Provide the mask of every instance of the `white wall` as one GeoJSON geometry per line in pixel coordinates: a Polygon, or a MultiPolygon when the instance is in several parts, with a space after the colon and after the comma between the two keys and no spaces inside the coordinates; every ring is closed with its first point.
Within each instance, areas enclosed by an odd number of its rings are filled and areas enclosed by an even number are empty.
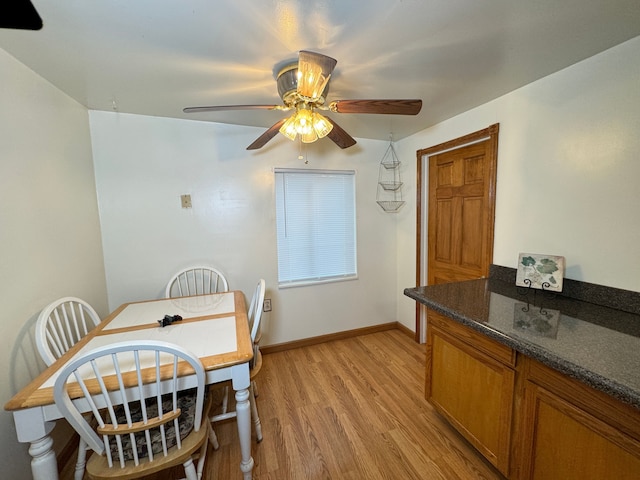
{"type": "MultiPolygon", "coordinates": [[[[56,298],[72,295],[87,299],[102,316],[107,313],[106,291],[89,131],[87,110],[0,49],[0,194],[0,366],[0,397],[3,405],[20,389],[36,376],[42,367],[33,339],[34,324],[41,309],[56,298]]],[[[3,409],[0,416],[0,470],[2,478],[21,479],[30,477],[30,458],[27,453],[28,445],[17,443],[12,415],[3,409]]]]}
{"type": "Polygon", "coordinates": [[[265,278],[274,311],[266,317],[263,344],[268,345],[394,321],[396,300],[395,217],[382,211],[376,203],[378,166],[388,146],[387,142],[363,141],[348,150],[341,150],[326,138],[306,147],[308,165],[298,158],[298,146],[279,135],[260,151],[250,153],[245,149],[264,129],[106,112],[90,112],[90,118],[110,308],[115,308],[125,302],[162,297],[167,280],[175,271],[190,264],[211,263],[225,273],[232,289],[243,290],[248,302],[258,278],[265,278]],[[357,186],[358,280],[278,290],[275,227],[274,187],[273,167],[355,169],[357,186]],[[193,208],[181,209],[180,194],[191,194],[193,208]]]}
{"type": "MultiPolygon", "coordinates": [[[[566,256],[566,277],[573,279],[640,292],[640,86],[640,36],[627,42],[401,141],[397,150],[414,162],[405,165],[407,186],[413,188],[408,197],[415,198],[416,172],[416,152],[500,122],[495,226],[494,263],[515,268],[519,252],[557,254],[566,256]]],[[[398,239],[398,320],[412,329],[415,325],[415,302],[402,295],[403,288],[415,286],[416,211],[415,202],[399,216],[398,239]]]]}

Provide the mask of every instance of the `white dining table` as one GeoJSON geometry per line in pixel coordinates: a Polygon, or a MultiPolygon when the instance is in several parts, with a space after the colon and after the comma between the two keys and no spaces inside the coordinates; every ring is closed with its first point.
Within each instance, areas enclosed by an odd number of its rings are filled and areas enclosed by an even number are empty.
{"type": "MultiPolygon", "coordinates": [[[[240,469],[245,480],[251,480],[254,461],[251,455],[251,422],[249,402],[249,363],[253,356],[244,295],[239,291],[129,303],[120,306],[85,337],[13,397],[5,406],[5,410],[12,412],[19,442],[30,443],[31,468],[34,480],[58,480],[57,463],[50,434],[56,421],[63,417],[54,403],[53,385],[62,367],[89,350],[112,343],[126,341],[134,343],[138,340],[160,340],[179,345],[196,355],[204,365],[207,385],[231,380],[236,399],[237,423],[241,453],[240,469]],[[157,322],[167,315],[180,315],[182,319],[163,327],[157,322]]],[[[185,378],[184,384],[188,389],[189,379],[185,378]]]]}

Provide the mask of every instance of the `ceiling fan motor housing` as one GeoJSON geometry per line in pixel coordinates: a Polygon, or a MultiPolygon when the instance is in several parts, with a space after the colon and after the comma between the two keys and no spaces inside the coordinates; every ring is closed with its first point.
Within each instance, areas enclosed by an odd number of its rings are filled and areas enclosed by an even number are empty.
{"type": "MultiPolygon", "coordinates": [[[[278,74],[277,79],[277,85],[278,93],[286,106],[293,108],[298,103],[305,100],[297,93],[298,79],[298,63],[296,62],[282,68],[278,74]]],[[[321,95],[314,103],[316,105],[323,105],[328,94],[329,88],[329,83],[328,81],[321,95]]]]}

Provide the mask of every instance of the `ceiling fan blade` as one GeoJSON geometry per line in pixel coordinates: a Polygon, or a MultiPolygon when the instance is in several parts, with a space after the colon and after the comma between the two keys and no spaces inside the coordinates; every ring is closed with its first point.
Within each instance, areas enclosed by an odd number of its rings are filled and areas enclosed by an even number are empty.
{"type": "Polygon", "coordinates": [[[239,110],[289,110],[289,108],[281,105],[222,105],[220,106],[209,106],[187,107],[183,109],[184,114],[185,113],[212,112],[218,111],[239,110]]]}
{"type": "Polygon", "coordinates": [[[12,2],[6,2],[0,10],[2,13],[0,16],[0,28],[35,30],[40,30],[44,26],[41,18],[30,0],[15,0],[12,2]]]}
{"type": "Polygon", "coordinates": [[[314,52],[304,50],[299,52],[298,69],[298,76],[297,91],[299,95],[314,100],[319,99],[326,87],[332,72],[337,64],[337,60],[327,56],[314,52]]]}
{"type": "Polygon", "coordinates": [[[329,110],[339,113],[354,113],[377,114],[417,115],[420,111],[422,106],[422,100],[416,99],[397,100],[385,99],[377,100],[340,100],[331,102],[329,106],[329,110]]]}
{"type": "Polygon", "coordinates": [[[259,137],[250,145],[247,148],[247,150],[253,150],[261,148],[275,136],[279,133],[279,130],[286,120],[286,119],[282,119],[272,126],[259,137]]]}
{"type": "Polygon", "coordinates": [[[350,147],[356,144],[356,140],[352,137],[334,121],[327,117],[325,117],[333,126],[332,130],[326,135],[338,146],[343,149],[350,147]]]}

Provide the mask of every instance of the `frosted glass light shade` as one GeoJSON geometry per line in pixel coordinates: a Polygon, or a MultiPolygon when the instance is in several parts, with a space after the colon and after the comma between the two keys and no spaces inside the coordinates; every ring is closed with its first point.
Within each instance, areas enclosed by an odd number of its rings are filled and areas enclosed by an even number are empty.
{"type": "Polygon", "coordinates": [[[315,112],[313,114],[313,126],[318,138],[323,138],[329,134],[333,128],[333,124],[325,117],[315,112]]]}
{"type": "Polygon", "coordinates": [[[286,120],[279,130],[286,137],[294,141],[299,134],[303,143],[312,143],[319,139],[324,137],[330,133],[333,128],[333,124],[325,117],[315,112],[308,108],[302,107],[298,107],[297,112],[286,120]]]}
{"type": "Polygon", "coordinates": [[[298,93],[303,96],[314,99],[316,99],[320,97],[329,79],[330,75],[326,76],[323,75],[322,66],[314,63],[301,61],[299,65],[297,74],[298,76],[298,93]]]}
{"type": "Polygon", "coordinates": [[[296,115],[294,114],[286,120],[279,130],[281,134],[293,141],[295,140],[297,133],[295,126],[295,119],[296,115]]]}

